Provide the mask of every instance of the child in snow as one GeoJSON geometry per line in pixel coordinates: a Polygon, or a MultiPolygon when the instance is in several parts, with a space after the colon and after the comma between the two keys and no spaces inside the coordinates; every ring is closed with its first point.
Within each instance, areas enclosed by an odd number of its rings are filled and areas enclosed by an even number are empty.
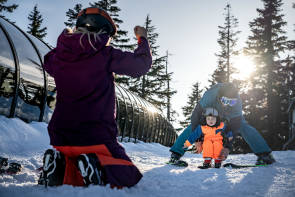
{"type": "MultiPolygon", "coordinates": [[[[205,123],[204,125],[199,125],[193,132],[185,142],[184,144],[184,148],[191,146],[194,142],[199,141],[197,142],[203,141],[202,146],[204,162],[203,164],[203,168],[207,168],[211,167],[211,163],[212,157],[214,160],[214,168],[220,168],[221,166],[222,158],[220,158],[220,154],[223,147],[223,140],[227,140],[231,141],[232,137],[232,133],[227,131],[227,136],[224,135],[226,127],[224,123],[220,121],[220,118],[216,109],[212,108],[206,108],[204,113],[205,123]]],[[[196,147],[199,154],[201,152],[200,147],[196,147]]]]}
{"type": "Polygon", "coordinates": [[[137,25],[134,29],[138,41],[138,48],[133,52],[124,52],[109,45],[110,40],[116,33],[116,26],[110,16],[102,9],[91,7],[83,10],[78,14],[76,26],[73,32],[68,30],[63,31],[57,41],[57,47],[47,54],[44,61],[44,68],[55,80],[57,92],[57,100],[54,112],[48,126],[48,131],[50,138],[50,143],[54,148],[46,151],[43,158],[43,170],[40,176],[39,183],[51,186],[66,184],[81,186],[92,184],[103,185],[109,184],[113,187],[131,187],[138,183],[143,176],[127,155],[117,141],[117,127],[115,119],[115,89],[113,73],[135,77],[139,77],[147,73],[151,67],[152,59],[148,42],[146,29],[137,25]]]}
{"type": "MultiPolygon", "coordinates": [[[[222,119],[227,121],[227,127],[232,131],[233,135],[232,143],[237,139],[235,136],[241,135],[243,139],[247,142],[252,151],[254,152],[257,157],[257,162],[255,163],[259,165],[264,164],[271,164],[275,162],[275,160],[271,153],[272,151],[264,139],[255,128],[248,124],[243,115],[242,109],[242,99],[240,98],[239,91],[235,84],[231,83],[219,83],[214,85],[204,93],[202,97],[195,107],[192,113],[191,118],[191,124],[186,127],[183,131],[177,138],[174,144],[170,149],[171,154],[170,158],[169,163],[176,165],[187,165],[187,163],[180,158],[185,154],[183,147],[183,145],[188,138],[188,137],[197,127],[200,123],[204,109],[210,107],[217,109],[222,119]]],[[[223,145],[224,147],[222,151],[221,157],[226,158],[231,150],[230,144],[224,143],[223,145]]]]}

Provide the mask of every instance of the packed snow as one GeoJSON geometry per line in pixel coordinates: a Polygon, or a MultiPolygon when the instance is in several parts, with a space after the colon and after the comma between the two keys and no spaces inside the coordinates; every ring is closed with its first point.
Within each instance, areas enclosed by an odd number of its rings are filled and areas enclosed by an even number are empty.
{"type": "MultiPolygon", "coordinates": [[[[203,160],[200,154],[188,153],[182,158],[190,164],[185,168],[173,166],[165,164],[168,160],[170,155],[169,148],[156,143],[146,143],[140,142],[135,144],[131,142],[123,142],[121,143],[130,157],[143,174],[142,180],[135,186],[131,188],[115,189],[111,189],[108,185],[104,187],[100,186],[79,187],[75,187],[67,185],[46,188],[43,186],[37,185],[38,175],[37,169],[42,166],[42,155],[47,148],[50,148],[46,123],[34,122],[28,124],[16,118],[10,119],[0,115],[0,156],[9,158],[10,162],[18,162],[22,164],[23,168],[21,172],[15,175],[0,175],[0,197],[12,197],[16,196],[27,197],[32,197],[39,196],[46,197],[50,196],[67,197],[88,197],[95,196],[122,197],[127,196],[154,197],[207,196],[237,196],[241,197],[250,196],[262,196],[295,197],[295,151],[274,151],[273,154],[277,161],[275,164],[263,167],[236,169],[226,168],[215,169],[215,168],[203,170],[196,167],[202,164],[203,160]]],[[[253,154],[242,154],[240,155],[230,155],[226,161],[238,164],[254,164],[257,157],[253,154]]]]}

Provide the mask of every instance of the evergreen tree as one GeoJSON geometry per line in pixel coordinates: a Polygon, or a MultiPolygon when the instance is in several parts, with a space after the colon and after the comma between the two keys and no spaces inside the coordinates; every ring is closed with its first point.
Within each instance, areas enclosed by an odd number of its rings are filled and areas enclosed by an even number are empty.
{"type": "MultiPolygon", "coordinates": [[[[157,44],[158,33],[155,32],[156,28],[151,24],[152,20],[151,20],[149,15],[147,15],[144,26],[147,30],[147,34],[153,58],[152,68],[150,70],[147,74],[139,78],[137,78],[131,81],[129,88],[131,91],[136,93],[143,98],[155,105],[159,108],[163,110],[166,105],[165,96],[164,98],[165,92],[165,88],[163,91],[163,87],[165,87],[168,77],[166,74],[165,69],[166,56],[159,57],[158,52],[159,47],[157,44]]],[[[171,73],[170,76],[171,78],[171,73]]]]}
{"type": "Polygon", "coordinates": [[[203,91],[200,87],[200,83],[198,82],[196,82],[193,86],[191,95],[189,95],[187,104],[185,105],[187,106],[182,107],[183,114],[185,118],[183,121],[180,121],[180,125],[184,128],[185,128],[190,124],[191,120],[191,116],[193,111],[195,107],[199,102],[201,98],[201,95],[203,91]]]}
{"type": "MultiPolygon", "coordinates": [[[[295,98],[295,40],[289,40],[288,43],[288,50],[290,53],[291,54],[287,57],[285,62],[286,62],[285,70],[284,71],[288,73],[287,76],[286,82],[288,89],[288,103],[290,104],[292,98],[295,98]]],[[[293,3],[292,7],[295,9],[295,3],[293,3]]],[[[293,30],[295,33],[295,24],[292,25],[294,25],[294,30],[293,30]]]]}
{"type": "MultiPolygon", "coordinates": [[[[165,98],[167,99],[166,103],[167,113],[167,117],[168,121],[175,121],[176,117],[177,114],[175,110],[172,109],[171,100],[172,96],[178,92],[174,90],[171,87],[172,76],[173,72],[168,72],[168,60],[169,54],[167,49],[166,56],[166,63],[165,68],[166,72],[165,73],[166,83],[167,85],[162,88],[163,90],[163,98],[167,97],[165,98]]],[[[162,96],[158,97],[161,98],[162,96]]]]}
{"type": "Polygon", "coordinates": [[[211,86],[216,84],[217,83],[227,82],[231,81],[231,74],[232,74],[237,71],[233,68],[231,60],[233,56],[238,55],[238,51],[235,48],[237,44],[238,39],[237,37],[240,32],[235,29],[238,27],[238,20],[231,13],[231,8],[230,4],[227,4],[225,8],[225,21],[224,26],[218,26],[219,32],[219,37],[217,41],[221,49],[222,50],[215,55],[218,57],[218,65],[217,69],[213,72],[212,77],[212,79],[208,81],[211,83],[211,86]]]}
{"type": "MultiPolygon", "coordinates": [[[[290,83],[289,85],[290,89],[290,97],[295,98],[295,40],[292,40],[292,44],[290,48],[289,46],[289,50],[291,50],[293,54],[292,55],[292,62],[290,62],[286,65],[289,65],[290,73],[290,81],[289,79],[290,83]]],[[[293,3],[293,7],[295,10],[295,3],[293,3]]],[[[294,33],[295,31],[295,24],[293,24],[294,26],[294,33]]]]}
{"type": "Polygon", "coordinates": [[[218,65],[216,69],[214,71],[211,77],[212,78],[208,80],[210,83],[210,87],[211,87],[216,84],[218,83],[222,83],[227,82],[227,76],[226,65],[222,60],[218,60],[218,65]]]}
{"type": "Polygon", "coordinates": [[[46,27],[42,28],[41,29],[41,25],[43,21],[42,16],[38,10],[37,8],[37,4],[36,4],[33,9],[33,11],[29,14],[28,18],[31,22],[28,27],[29,30],[26,32],[40,39],[42,39],[47,35],[46,31],[47,29],[46,27]]]}
{"type": "Polygon", "coordinates": [[[284,68],[283,62],[279,55],[281,53],[286,49],[286,37],[283,28],[287,23],[283,20],[283,14],[280,14],[282,4],[282,0],[262,0],[264,5],[264,9],[257,9],[259,16],[250,23],[252,35],[248,37],[246,52],[254,57],[256,61],[256,72],[252,74],[251,86],[246,103],[245,109],[249,110],[248,112],[255,120],[252,124],[256,127],[260,128],[261,131],[264,131],[266,139],[272,142],[271,144],[273,149],[279,149],[283,143],[282,140],[287,134],[287,123],[286,125],[287,116],[286,112],[287,108],[287,97],[286,84],[287,72],[282,72],[284,68]]]}
{"type": "Polygon", "coordinates": [[[8,20],[3,14],[2,16],[2,12],[8,12],[12,13],[18,6],[17,4],[7,5],[4,4],[8,1],[6,0],[0,0],[0,17],[2,17],[8,20]]]}
{"type": "Polygon", "coordinates": [[[72,28],[75,27],[76,23],[77,17],[79,13],[82,9],[82,4],[76,4],[74,7],[74,9],[69,9],[66,13],[66,15],[68,18],[67,22],[64,22],[64,24],[68,27],[72,28]]]}

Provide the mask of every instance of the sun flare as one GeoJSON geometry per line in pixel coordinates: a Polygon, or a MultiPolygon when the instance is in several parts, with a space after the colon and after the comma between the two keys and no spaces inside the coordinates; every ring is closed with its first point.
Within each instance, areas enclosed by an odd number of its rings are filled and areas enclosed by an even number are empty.
{"type": "Polygon", "coordinates": [[[233,77],[235,78],[244,80],[250,77],[250,76],[255,70],[255,64],[252,58],[248,56],[242,55],[240,55],[233,58],[233,67],[236,68],[238,73],[234,74],[233,77]]]}

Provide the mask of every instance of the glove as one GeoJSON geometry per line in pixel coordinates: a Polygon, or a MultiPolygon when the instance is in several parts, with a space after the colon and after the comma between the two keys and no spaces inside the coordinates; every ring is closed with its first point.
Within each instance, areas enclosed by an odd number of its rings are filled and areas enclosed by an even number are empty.
{"type": "Polygon", "coordinates": [[[140,37],[143,37],[147,39],[147,32],[145,28],[140,26],[135,26],[134,29],[134,33],[137,39],[139,40],[140,37]]]}
{"type": "Polygon", "coordinates": [[[202,142],[200,141],[196,142],[195,143],[196,150],[195,153],[200,154],[201,153],[203,149],[202,146],[202,142]]]}
{"type": "Polygon", "coordinates": [[[220,159],[223,161],[227,159],[227,155],[228,156],[230,151],[229,150],[228,148],[223,148],[220,153],[219,158],[220,159]]]}

